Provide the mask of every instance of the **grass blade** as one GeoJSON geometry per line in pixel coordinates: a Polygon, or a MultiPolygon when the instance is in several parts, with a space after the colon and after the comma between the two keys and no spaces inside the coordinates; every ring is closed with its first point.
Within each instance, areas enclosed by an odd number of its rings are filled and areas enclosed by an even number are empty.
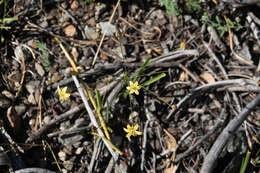
{"type": "Polygon", "coordinates": [[[147,86],[157,81],[166,76],[166,74],[164,73],[162,73],[149,80],[144,82],[145,83],[141,84],[142,87],[147,86]]]}
{"type": "Polygon", "coordinates": [[[151,58],[150,56],[149,58],[147,58],[143,65],[140,67],[136,75],[133,80],[133,83],[137,81],[137,80],[140,76],[144,70],[145,68],[148,64],[151,58]]]}

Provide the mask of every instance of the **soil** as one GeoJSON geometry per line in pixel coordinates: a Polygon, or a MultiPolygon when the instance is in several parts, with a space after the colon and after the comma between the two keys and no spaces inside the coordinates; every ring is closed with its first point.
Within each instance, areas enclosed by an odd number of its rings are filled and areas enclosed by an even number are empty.
{"type": "Polygon", "coordinates": [[[174,13],[170,5],[172,1],[162,0],[140,0],[104,1],[64,0],[32,1],[21,0],[11,1],[0,1],[0,92],[0,172],[75,172],[79,173],[88,172],[234,172],[242,171],[242,162],[250,151],[249,163],[244,164],[248,172],[259,171],[259,141],[260,115],[258,103],[260,60],[260,30],[260,1],[240,1],[176,1],[180,14],[174,13]],[[142,87],[132,92],[128,88],[132,82],[142,87]],[[136,127],[131,137],[126,137],[130,127],[136,127]],[[62,98],[61,93],[65,88],[68,95],[62,98]],[[170,2],[167,8],[162,2],[170,2]],[[219,144],[219,139],[223,139],[223,144],[219,144]],[[211,156],[212,151],[217,158],[211,156]]]}

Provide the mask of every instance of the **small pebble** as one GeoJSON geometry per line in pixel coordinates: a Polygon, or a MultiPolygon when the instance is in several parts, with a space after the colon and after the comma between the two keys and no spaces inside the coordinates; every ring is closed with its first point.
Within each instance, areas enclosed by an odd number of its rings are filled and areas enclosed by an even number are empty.
{"type": "Polygon", "coordinates": [[[60,160],[65,161],[66,159],[66,153],[62,151],[61,150],[58,154],[58,155],[60,159],[60,160]]]}
{"type": "Polygon", "coordinates": [[[82,152],[84,148],[83,147],[79,147],[78,149],[77,147],[75,154],[79,155],[80,153],[81,155],[81,151],[82,152]]]}
{"type": "Polygon", "coordinates": [[[64,30],[64,31],[66,35],[71,37],[75,35],[76,35],[76,28],[72,25],[67,26],[64,30]]]}
{"type": "Polygon", "coordinates": [[[62,170],[62,173],[68,173],[68,172],[64,167],[62,170]]]}
{"type": "Polygon", "coordinates": [[[32,128],[35,124],[35,119],[30,119],[29,122],[29,124],[32,128]]]}

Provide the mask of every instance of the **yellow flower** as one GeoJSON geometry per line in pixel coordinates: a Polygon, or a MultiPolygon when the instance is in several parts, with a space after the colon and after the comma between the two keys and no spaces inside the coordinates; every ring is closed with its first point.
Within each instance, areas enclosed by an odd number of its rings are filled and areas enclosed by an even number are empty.
{"type": "Polygon", "coordinates": [[[185,42],[181,42],[180,45],[180,49],[185,49],[185,47],[187,43],[185,42]]]}
{"type": "Polygon", "coordinates": [[[138,124],[137,124],[133,126],[129,125],[127,125],[127,128],[124,128],[124,131],[128,133],[127,134],[126,137],[129,138],[132,136],[142,135],[142,132],[138,131],[137,132],[138,126],[138,124]]]}
{"type": "Polygon", "coordinates": [[[129,83],[129,87],[128,85],[127,90],[129,90],[130,95],[131,94],[136,93],[134,94],[139,95],[139,91],[138,91],[141,87],[140,85],[139,87],[137,80],[134,84],[131,80],[129,83]]]}
{"type": "Polygon", "coordinates": [[[70,96],[70,94],[65,92],[67,91],[67,87],[65,87],[61,89],[60,89],[59,85],[57,89],[58,91],[60,101],[64,100],[68,100],[70,96]]]}

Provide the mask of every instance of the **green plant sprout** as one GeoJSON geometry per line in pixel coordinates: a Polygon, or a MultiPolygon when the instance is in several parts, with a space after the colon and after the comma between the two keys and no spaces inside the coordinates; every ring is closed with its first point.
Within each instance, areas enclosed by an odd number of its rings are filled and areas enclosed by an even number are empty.
{"type": "Polygon", "coordinates": [[[160,4],[166,8],[166,10],[168,17],[179,16],[183,13],[185,12],[190,14],[195,13],[200,13],[202,9],[201,6],[201,5],[198,0],[187,0],[182,6],[178,4],[178,3],[173,0],[159,0],[160,4]]]}
{"type": "Polygon", "coordinates": [[[7,1],[5,0],[1,0],[0,3],[1,6],[4,2],[3,8],[4,8],[3,12],[3,16],[1,20],[0,18],[0,31],[1,39],[1,43],[4,43],[5,39],[3,36],[3,32],[2,32],[5,27],[4,27],[6,22],[14,21],[18,20],[18,17],[6,17],[7,10],[6,12],[7,6],[7,1]]]}
{"type": "Polygon", "coordinates": [[[87,2],[85,3],[91,3],[95,1],[93,0],[84,0],[87,2]]]}
{"type": "Polygon", "coordinates": [[[52,155],[59,170],[62,171],[58,161],[56,157],[54,152],[49,144],[45,139],[43,142],[43,143],[46,147],[47,146],[50,151],[52,155]]]}
{"type": "Polygon", "coordinates": [[[119,149],[109,140],[105,137],[104,136],[100,136],[98,133],[92,132],[90,134],[97,136],[103,139],[109,144],[111,148],[115,150],[119,155],[120,155],[124,154],[119,150],[121,149],[119,149]]]}
{"type": "Polygon", "coordinates": [[[182,10],[175,1],[171,0],[159,0],[159,1],[163,7],[164,6],[166,9],[167,15],[170,17],[176,16],[180,16],[182,14],[182,10]]]}
{"type": "MultiPolygon", "coordinates": [[[[149,63],[149,62],[151,59],[151,57],[147,58],[146,60],[138,70],[137,69],[136,75],[135,75],[133,80],[131,81],[129,81],[129,86],[126,87],[126,88],[128,91],[130,95],[134,93],[137,95],[139,95],[139,91],[137,90],[139,90],[143,87],[147,86],[157,81],[166,76],[166,74],[165,73],[161,73],[158,75],[154,77],[153,77],[150,79],[139,85],[138,83],[138,79],[142,74],[145,68],[149,63]]],[[[127,78],[128,80],[128,77],[127,78]]]]}
{"type": "Polygon", "coordinates": [[[42,61],[43,68],[44,66],[45,71],[49,72],[49,71],[51,67],[50,62],[48,58],[49,58],[49,52],[47,50],[46,44],[41,42],[37,40],[36,39],[36,44],[39,49],[41,53],[40,58],[41,56],[43,63],[42,61]]]}
{"type": "Polygon", "coordinates": [[[202,9],[200,4],[198,0],[187,0],[185,4],[185,7],[184,7],[187,12],[190,13],[199,13],[201,10],[202,9]]]}
{"type": "Polygon", "coordinates": [[[240,170],[240,173],[245,173],[248,163],[251,153],[252,152],[247,151],[246,157],[244,158],[243,158],[240,170]]]}
{"type": "MultiPolygon", "coordinates": [[[[255,154],[254,163],[255,168],[256,167],[260,167],[259,165],[260,163],[260,147],[257,151],[257,153],[255,154]]],[[[253,136],[253,140],[256,141],[260,146],[260,143],[256,136],[253,136]]]]}
{"type": "Polygon", "coordinates": [[[227,21],[228,19],[228,24],[226,25],[224,21],[225,20],[223,20],[218,16],[215,17],[215,20],[214,20],[206,13],[205,12],[201,18],[201,22],[204,24],[207,24],[212,26],[213,28],[217,29],[220,33],[220,37],[223,37],[224,34],[228,32],[228,28],[233,29],[235,29],[235,31],[239,31],[239,30],[244,27],[238,22],[232,22],[228,17],[227,21]]]}

